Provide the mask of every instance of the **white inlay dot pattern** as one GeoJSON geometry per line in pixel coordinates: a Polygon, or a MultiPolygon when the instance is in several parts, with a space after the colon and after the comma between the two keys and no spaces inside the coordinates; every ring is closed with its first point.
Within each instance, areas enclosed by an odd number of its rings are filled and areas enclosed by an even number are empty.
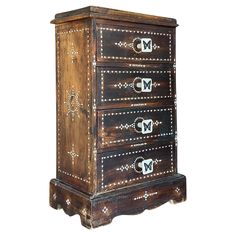
{"type": "Polygon", "coordinates": [[[105,27],[102,27],[98,28],[100,39],[100,52],[101,58],[108,59],[123,60],[123,59],[128,60],[132,60],[141,61],[139,60],[148,61],[159,61],[170,62],[172,59],[172,37],[171,33],[164,33],[151,31],[135,30],[127,29],[115,28],[105,27]],[[117,32],[122,32],[142,35],[145,37],[158,36],[162,36],[167,37],[168,43],[168,58],[148,57],[140,57],[132,56],[134,57],[118,56],[110,56],[104,55],[104,37],[103,33],[104,31],[117,32]]]}
{"type": "Polygon", "coordinates": [[[62,119],[60,115],[62,111],[60,107],[61,103],[61,91],[60,93],[61,87],[61,79],[60,50],[60,37],[67,37],[71,34],[75,33],[86,32],[87,48],[87,97],[88,125],[87,129],[88,131],[88,159],[89,161],[90,151],[90,95],[90,42],[90,32],[89,28],[76,28],[68,30],[60,31],[59,30],[60,27],[56,26],[56,43],[57,51],[56,49],[57,67],[57,99],[58,103],[57,108],[57,158],[57,164],[58,172],[81,181],[89,183],[90,181],[90,165],[88,165],[88,177],[86,178],[70,173],[67,171],[61,169],[61,135],[61,129],[60,124],[62,119]]]}
{"type": "MultiPolygon", "coordinates": [[[[126,101],[141,100],[146,99],[144,100],[151,99],[155,99],[160,98],[158,99],[167,98],[171,98],[172,96],[172,75],[171,70],[144,70],[146,71],[138,70],[101,70],[101,101],[103,102],[122,101],[126,101]],[[132,74],[130,73],[141,74],[158,74],[156,75],[168,74],[169,86],[168,85],[169,94],[167,95],[153,95],[151,92],[150,96],[137,96],[134,92],[134,96],[130,97],[110,98],[112,97],[106,98],[104,96],[104,75],[107,74],[114,74],[114,76],[117,74],[132,74]]],[[[123,87],[128,88],[126,87],[131,87],[134,85],[130,84],[125,84],[120,83],[113,85],[119,88],[123,87]]],[[[161,85],[156,82],[154,82],[154,87],[160,86],[161,85]]]]}
{"type": "Polygon", "coordinates": [[[148,193],[146,190],[143,195],[136,197],[133,199],[134,201],[144,199],[146,202],[148,198],[158,194],[157,190],[156,192],[148,193]]]}
{"type": "MultiPolygon", "coordinates": [[[[157,147],[151,148],[147,148],[135,151],[125,152],[112,155],[104,156],[101,157],[101,187],[102,189],[116,186],[123,185],[129,183],[136,182],[143,179],[150,178],[157,176],[160,176],[165,174],[174,173],[174,160],[173,145],[171,144],[169,145],[165,145],[157,147]],[[170,169],[168,169],[164,171],[158,171],[154,173],[148,174],[144,176],[140,176],[135,178],[126,179],[108,184],[104,184],[104,163],[107,159],[116,158],[126,157],[133,154],[137,154],[144,153],[149,151],[153,151],[163,149],[168,149],[166,148],[170,149],[170,169]]],[[[125,169],[131,167],[122,167],[125,169]]],[[[124,178],[126,178],[126,175],[124,175],[124,178]]],[[[155,162],[157,161],[155,160],[154,160],[155,162]]]]}
{"type": "Polygon", "coordinates": [[[158,137],[169,136],[173,135],[173,109],[171,108],[161,108],[159,109],[149,109],[130,111],[105,113],[102,113],[101,121],[102,129],[102,145],[107,145],[117,143],[123,143],[128,141],[141,140],[147,139],[150,138],[154,138],[158,137]],[[104,117],[115,116],[121,115],[138,114],[146,113],[159,112],[166,112],[167,110],[170,114],[170,132],[164,133],[154,134],[152,135],[140,136],[132,138],[116,139],[118,140],[105,141],[105,136],[104,129],[105,131],[104,124],[104,117]]]}

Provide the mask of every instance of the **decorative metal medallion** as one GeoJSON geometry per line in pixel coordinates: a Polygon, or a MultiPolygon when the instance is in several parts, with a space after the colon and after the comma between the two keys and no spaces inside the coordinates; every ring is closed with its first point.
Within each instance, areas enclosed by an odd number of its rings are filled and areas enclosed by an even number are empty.
{"type": "Polygon", "coordinates": [[[77,92],[73,89],[70,91],[66,91],[67,95],[66,101],[64,103],[67,107],[67,117],[70,113],[71,114],[72,120],[73,122],[77,114],[78,119],[80,116],[79,111],[81,110],[79,109],[83,107],[83,105],[80,101],[79,96],[79,92],[77,92]]]}
{"type": "Polygon", "coordinates": [[[74,144],[72,144],[72,148],[71,151],[66,152],[70,155],[70,156],[72,160],[72,165],[74,165],[74,160],[76,157],[80,157],[79,156],[75,151],[74,144]]]}
{"type": "Polygon", "coordinates": [[[69,44],[71,45],[70,49],[68,50],[67,55],[69,55],[71,57],[71,61],[72,63],[76,63],[77,62],[78,52],[75,48],[74,43],[69,44]]]}

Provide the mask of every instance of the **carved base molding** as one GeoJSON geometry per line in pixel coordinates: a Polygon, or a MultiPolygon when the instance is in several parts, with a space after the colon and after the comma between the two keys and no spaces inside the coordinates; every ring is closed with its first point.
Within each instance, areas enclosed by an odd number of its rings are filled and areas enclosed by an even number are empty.
{"type": "Polygon", "coordinates": [[[169,201],[173,203],[181,202],[186,200],[186,179],[184,175],[176,174],[175,175],[163,178],[158,180],[147,182],[143,184],[134,185],[133,187],[123,188],[119,190],[106,192],[91,196],[85,194],[56,179],[52,179],[50,183],[50,206],[56,209],[62,208],[67,215],[71,216],[76,214],[80,214],[82,225],[88,228],[93,228],[110,223],[114,217],[119,215],[138,214],[142,212],[146,209],[153,209],[169,201]]]}

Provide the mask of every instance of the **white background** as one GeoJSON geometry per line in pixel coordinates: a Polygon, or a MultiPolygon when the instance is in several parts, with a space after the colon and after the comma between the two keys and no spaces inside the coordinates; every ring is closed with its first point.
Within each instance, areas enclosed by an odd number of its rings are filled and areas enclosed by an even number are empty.
{"type": "Polygon", "coordinates": [[[1,24],[0,37],[0,107],[1,111],[0,134],[0,168],[0,184],[0,235],[82,235],[97,235],[124,234],[128,232],[134,235],[146,235],[150,233],[165,235],[236,235],[235,220],[236,205],[235,200],[236,196],[235,151],[236,113],[235,84],[236,26],[234,1],[206,1],[169,0],[103,1],[76,0],[66,1],[59,0],[36,1],[25,0],[15,1],[9,0],[1,3],[0,20],[1,24]],[[68,217],[63,211],[56,211],[48,206],[48,181],[55,176],[56,151],[55,128],[55,59],[54,26],[49,24],[55,13],[81,8],[89,5],[95,5],[176,18],[180,26],[177,29],[177,77],[179,149],[179,172],[187,175],[188,201],[177,205],[166,204],[156,209],[134,216],[118,216],[110,225],[93,230],[88,230],[81,226],[79,216],[68,217]]]}

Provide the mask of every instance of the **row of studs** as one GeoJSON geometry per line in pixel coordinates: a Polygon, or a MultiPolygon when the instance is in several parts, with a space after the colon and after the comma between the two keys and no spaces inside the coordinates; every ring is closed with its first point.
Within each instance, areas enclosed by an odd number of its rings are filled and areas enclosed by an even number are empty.
{"type": "Polygon", "coordinates": [[[107,142],[103,142],[102,144],[104,145],[105,144],[109,144],[122,143],[130,141],[136,141],[143,140],[151,138],[155,138],[159,137],[168,136],[172,135],[174,133],[161,133],[163,134],[154,135],[150,135],[143,137],[129,138],[116,140],[107,142]]]}
{"type": "Polygon", "coordinates": [[[57,30],[58,27],[56,27],[56,45],[57,49],[56,50],[57,68],[57,167],[59,172],[60,170],[60,164],[61,154],[60,150],[61,136],[60,119],[60,106],[61,102],[60,95],[60,56],[59,52],[60,48],[60,38],[58,33],[57,30]]]}
{"type": "Polygon", "coordinates": [[[139,177],[134,178],[127,180],[120,181],[116,182],[106,185],[104,185],[104,188],[121,185],[135,181],[136,181],[148,178],[159,176],[171,173],[175,172],[174,171],[170,169],[171,170],[168,170],[152,174],[139,177]]]}
{"type": "MultiPolygon", "coordinates": [[[[122,165],[115,170],[120,171],[122,172],[126,170],[127,171],[130,169],[134,169],[135,167],[135,160],[132,164],[128,164],[122,165]]],[[[157,158],[153,160],[153,164],[157,165],[158,163],[162,162],[162,159],[157,159],[157,158]]]]}
{"type": "MultiPolygon", "coordinates": [[[[144,191],[144,194],[133,198],[134,201],[144,199],[146,202],[148,198],[159,194],[159,192],[157,191],[149,193],[147,192],[149,191],[144,191]]],[[[109,210],[105,205],[102,210],[103,213],[107,215],[109,214],[109,210]]],[[[174,190],[177,195],[180,195],[181,193],[181,189],[178,187],[176,187],[175,190],[174,190]]],[[[87,209],[83,209],[82,213],[85,211],[83,210],[87,211],[85,210],[87,209]]],[[[83,214],[85,215],[86,212],[83,214]]]]}
{"type": "MultiPolygon", "coordinates": [[[[163,146],[160,146],[158,147],[145,149],[136,151],[128,152],[121,153],[107,156],[102,157],[101,160],[101,173],[102,183],[101,187],[104,188],[104,160],[109,159],[114,157],[127,156],[132,154],[136,154],[144,152],[157,150],[159,149],[163,149],[171,147],[171,145],[167,145],[163,146]]],[[[173,154],[174,153],[170,154],[173,155],[173,154]]]]}
{"type": "Polygon", "coordinates": [[[115,101],[132,100],[150,99],[163,98],[168,98],[172,97],[172,93],[171,84],[172,83],[171,78],[171,71],[124,71],[102,70],[101,73],[101,100],[102,102],[109,101],[115,101]],[[113,73],[123,73],[121,74],[127,73],[125,74],[134,73],[150,73],[157,74],[168,73],[169,75],[169,95],[163,96],[162,95],[156,96],[148,96],[136,97],[118,98],[108,98],[110,99],[104,98],[104,73],[108,73],[106,74],[113,73]]]}
{"type": "Polygon", "coordinates": [[[148,74],[154,73],[153,74],[171,73],[171,71],[159,70],[151,71],[153,70],[142,70],[144,71],[139,70],[135,71],[137,70],[104,70],[100,71],[103,73],[118,74],[122,74],[126,73],[124,74],[128,73],[126,74],[133,73],[147,73],[145,74],[149,73],[148,74]]]}
{"type": "Polygon", "coordinates": [[[105,144],[122,143],[127,141],[142,140],[150,138],[153,138],[167,136],[173,135],[173,121],[172,108],[167,108],[163,109],[158,109],[144,110],[132,111],[126,112],[122,112],[108,113],[102,114],[102,142],[103,146],[105,144]],[[107,142],[104,142],[104,116],[122,115],[125,114],[143,113],[148,112],[156,112],[154,111],[158,111],[160,112],[165,111],[169,111],[170,113],[170,132],[168,133],[164,133],[153,135],[143,136],[132,138],[120,139],[107,142]]]}
{"type": "Polygon", "coordinates": [[[173,146],[171,145],[165,145],[161,146],[153,148],[148,148],[136,151],[133,151],[121,153],[112,155],[104,156],[103,155],[102,160],[109,159],[116,157],[127,156],[133,154],[143,153],[144,152],[158,150],[163,149],[170,148],[173,146]]]}
{"type": "Polygon", "coordinates": [[[140,67],[145,68],[146,66],[147,65],[139,64],[129,64],[130,67],[140,67]]]}
{"type": "Polygon", "coordinates": [[[104,27],[99,28],[102,30],[112,31],[123,32],[136,33],[147,34],[156,35],[171,36],[171,34],[166,33],[162,33],[150,31],[135,30],[121,29],[114,28],[104,27]]]}
{"type": "MultiPolygon", "coordinates": [[[[90,34],[89,27],[86,32],[87,32],[87,110],[88,114],[87,121],[88,121],[87,132],[88,138],[87,136],[88,146],[88,150],[87,148],[88,156],[88,162],[91,162],[90,161],[91,150],[90,139],[90,34]]],[[[88,163],[88,179],[90,183],[90,175],[91,167],[90,163],[88,163]]]]}
{"type": "MultiPolygon", "coordinates": [[[[166,59],[164,58],[165,59],[153,58],[141,58],[129,57],[113,56],[101,56],[102,58],[109,59],[118,59],[123,60],[121,59],[132,60],[142,61],[140,60],[145,61],[171,61],[171,59],[166,59]]],[[[171,58],[171,54],[170,57],[171,58]]]]}
{"type": "Polygon", "coordinates": [[[158,194],[157,190],[156,192],[148,193],[146,190],[143,195],[136,197],[135,196],[133,200],[136,201],[137,200],[144,199],[146,201],[148,198],[149,197],[153,196],[158,194]]]}
{"type": "Polygon", "coordinates": [[[56,32],[56,35],[65,35],[78,32],[82,32],[87,31],[88,33],[89,29],[90,28],[83,28],[79,29],[72,29],[65,31],[56,32]]]}
{"type": "Polygon", "coordinates": [[[85,182],[89,183],[90,181],[91,180],[87,179],[80,177],[76,175],[74,175],[65,171],[64,171],[60,169],[58,169],[58,171],[64,174],[73,178],[78,179],[85,182]]]}
{"type": "Polygon", "coordinates": [[[172,48],[171,41],[171,34],[160,33],[156,32],[145,31],[133,30],[128,30],[122,29],[110,28],[106,27],[106,28],[101,27],[100,30],[100,44],[101,44],[100,48],[101,58],[114,59],[120,59],[137,60],[155,61],[171,61],[171,46],[172,48]],[[165,59],[155,58],[146,58],[128,57],[108,56],[104,56],[103,53],[103,30],[110,31],[126,32],[133,33],[137,33],[155,35],[160,35],[167,36],[169,39],[169,57],[168,59],[164,58],[165,59]]]}
{"type": "MultiPolygon", "coordinates": [[[[157,195],[158,194],[157,190],[156,192],[148,193],[146,190],[143,195],[136,197],[133,198],[133,200],[139,200],[144,198],[146,202],[146,200],[147,200],[149,196],[157,195]]],[[[175,191],[176,194],[180,195],[181,193],[181,189],[178,187],[176,187],[174,191],[175,191]]]]}
{"type": "MultiPolygon", "coordinates": [[[[57,145],[58,145],[57,149],[58,159],[57,157],[58,163],[58,171],[66,175],[79,180],[89,183],[90,181],[90,167],[88,170],[88,179],[77,176],[63,170],[61,170],[60,161],[61,157],[60,148],[61,135],[60,122],[60,57],[59,53],[60,47],[59,48],[60,40],[60,35],[66,35],[70,33],[80,32],[85,31],[87,32],[87,39],[88,63],[88,100],[89,98],[89,50],[89,43],[90,39],[89,28],[85,28],[81,29],[77,29],[66,31],[60,32],[56,32],[57,38],[57,97],[58,101],[57,112],[57,145]]],[[[89,108],[88,110],[88,154],[89,156],[90,146],[90,138],[89,123],[90,117],[89,108]]],[[[89,99],[88,101],[88,109],[89,107],[89,99]]]]}
{"type": "MultiPolygon", "coordinates": [[[[128,152],[121,153],[107,156],[102,157],[101,160],[101,172],[102,182],[102,186],[100,187],[104,188],[104,160],[113,158],[114,157],[127,156],[133,154],[143,153],[144,152],[157,150],[161,149],[170,148],[173,146],[171,145],[166,145],[164,146],[160,146],[158,147],[145,149],[136,151],[128,152]]],[[[173,155],[173,153],[170,154],[173,155]]]]}
{"type": "Polygon", "coordinates": [[[105,113],[101,115],[103,116],[108,116],[119,115],[132,114],[141,113],[156,112],[171,111],[172,111],[172,108],[162,108],[158,109],[153,109],[139,110],[131,111],[117,112],[105,113]]]}
{"type": "Polygon", "coordinates": [[[139,180],[156,176],[159,176],[164,174],[173,173],[174,171],[174,169],[172,169],[173,164],[173,145],[164,145],[166,146],[162,146],[154,148],[148,148],[137,151],[135,151],[123,153],[107,156],[101,158],[101,177],[102,181],[101,186],[103,188],[120,185],[127,183],[128,183],[139,180]],[[171,165],[171,169],[169,170],[159,172],[142,176],[134,178],[127,180],[120,181],[116,182],[106,185],[104,185],[104,160],[119,156],[128,156],[128,155],[140,153],[150,151],[161,149],[165,149],[163,148],[170,148],[171,152],[170,150],[171,160],[170,158],[171,165]]]}

